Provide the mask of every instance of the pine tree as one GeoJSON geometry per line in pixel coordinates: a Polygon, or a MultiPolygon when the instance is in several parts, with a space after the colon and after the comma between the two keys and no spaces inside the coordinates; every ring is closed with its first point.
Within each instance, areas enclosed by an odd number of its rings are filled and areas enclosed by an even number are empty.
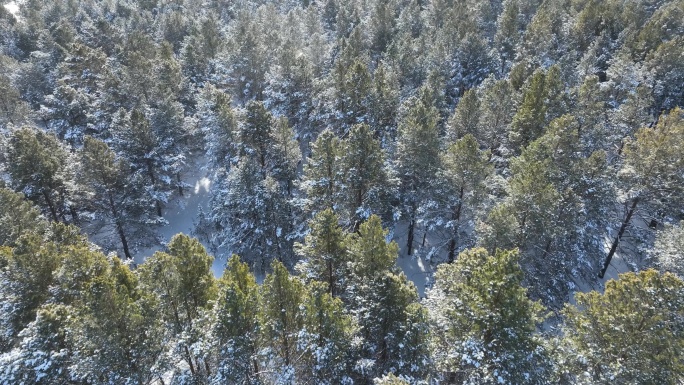
{"type": "Polygon", "coordinates": [[[251,101],[246,106],[245,120],[240,131],[240,156],[248,155],[254,158],[258,163],[263,171],[267,170],[267,166],[272,166],[269,163],[269,151],[273,133],[274,119],[270,112],[266,108],[262,102],[257,102],[251,101]]]}
{"type": "Polygon", "coordinates": [[[683,254],[684,246],[684,227],[681,222],[676,225],[666,225],[664,229],[656,234],[656,238],[652,253],[656,260],[658,265],[662,271],[666,271],[674,274],[683,280],[684,276],[684,258],[683,254]]]}
{"type": "Polygon", "coordinates": [[[264,100],[268,101],[269,109],[278,115],[287,117],[301,139],[308,139],[315,133],[315,127],[310,126],[311,111],[317,90],[315,79],[320,76],[320,71],[326,66],[321,61],[326,53],[327,47],[319,34],[323,32],[316,16],[303,14],[303,12],[292,12],[287,15],[285,36],[281,37],[284,41],[277,61],[278,65],[271,65],[266,78],[267,85],[265,90],[264,100]],[[299,18],[307,18],[306,25],[302,27],[299,18]],[[307,40],[306,47],[302,46],[303,40],[307,40]],[[312,35],[304,37],[307,33],[312,35]]]}
{"type": "Polygon", "coordinates": [[[155,311],[156,300],[151,293],[140,291],[136,277],[127,265],[123,265],[117,257],[109,260],[109,269],[105,275],[94,279],[86,285],[83,306],[78,312],[78,316],[70,332],[73,336],[74,348],[78,353],[74,370],[74,376],[95,384],[107,384],[124,381],[135,383],[147,383],[157,378],[162,374],[154,370],[164,351],[162,323],[155,311]],[[102,346],[108,347],[103,351],[102,346]]]}
{"type": "Polygon", "coordinates": [[[88,202],[92,211],[106,224],[113,226],[120,240],[124,255],[128,259],[132,258],[131,248],[136,244],[130,240],[145,240],[144,236],[148,234],[149,226],[157,222],[150,217],[150,211],[149,203],[142,199],[142,194],[129,179],[128,171],[129,167],[122,159],[118,159],[112,150],[103,142],[86,135],[81,155],[82,175],[81,184],[89,190],[88,202]]]}
{"type": "Polygon", "coordinates": [[[401,184],[402,209],[408,220],[408,229],[407,252],[409,256],[413,253],[414,230],[417,221],[418,208],[430,195],[430,184],[434,179],[439,166],[439,130],[437,125],[439,117],[438,112],[430,99],[430,90],[422,88],[418,96],[406,101],[406,112],[399,123],[399,136],[397,143],[395,165],[401,184]]]}
{"type": "Polygon", "coordinates": [[[398,246],[395,242],[386,242],[387,232],[383,228],[379,217],[373,215],[359,227],[358,233],[350,241],[349,252],[351,260],[350,264],[352,272],[349,287],[349,301],[365,342],[363,348],[364,358],[375,362],[370,373],[363,373],[368,379],[390,372],[420,377],[425,369],[428,358],[425,339],[427,332],[426,315],[419,303],[416,288],[403,273],[398,272],[396,265],[398,246]]]}
{"type": "Polygon", "coordinates": [[[353,126],[348,137],[344,142],[341,153],[340,163],[343,168],[343,179],[345,183],[341,186],[340,196],[337,200],[338,211],[343,223],[350,228],[357,229],[361,222],[372,213],[384,214],[387,209],[386,189],[388,184],[388,178],[384,168],[384,154],[378,141],[374,138],[369,126],[365,124],[361,124],[353,126]]]}
{"type": "Polygon", "coordinates": [[[432,357],[441,376],[446,382],[467,384],[474,383],[490,384],[505,383],[523,383],[527,384],[544,383],[546,363],[540,340],[534,334],[537,324],[543,320],[543,306],[528,299],[526,289],[521,286],[523,273],[518,264],[518,252],[499,250],[492,256],[485,249],[470,249],[461,253],[455,263],[440,265],[436,274],[434,287],[427,292],[426,305],[430,321],[432,357]]]}
{"type": "Polygon", "coordinates": [[[168,171],[173,170],[173,161],[163,153],[161,140],[152,130],[150,123],[144,112],[138,109],[134,109],[128,114],[123,110],[119,110],[118,116],[114,119],[113,132],[115,140],[114,144],[119,152],[123,155],[130,165],[133,178],[137,180],[144,180],[143,185],[149,197],[154,203],[157,216],[162,217],[163,209],[173,191],[172,178],[176,176],[168,171]]]}
{"type": "Polygon", "coordinates": [[[520,226],[520,238],[517,245],[521,250],[523,267],[529,277],[534,277],[534,281],[528,281],[534,295],[549,299],[560,295],[565,296],[573,288],[573,284],[561,284],[573,276],[589,276],[588,266],[592,264],[592,256],[602,253],[602,242],[601,230],[607,226],[606,214],[613,204],[613,194],[608,176],[605,152],[596,152],[587,156],[587,152],[578,135],[580,125],[574,117],[565,115],[552,122],[543,136],[531,143],[512,163],[513,176],[510,180],[510,201],[520,226]]]}
{"type": "Polygon", "coordinates": [[[339,384],[351,382],[351,363],[354,357],[353,342],[354,323],[350,316],[346,314],[342,301],[333,297],[325,283],[313,282],[307,288],[305,297],[302,304],[303,308],[303,328],[298,337],[298,348],[303,356],[298,378],[301,383],[331,384],[339,384]]]}
{"type": "Polygon", "coordinates": [[[554,119],[562,115],[567,109],[564,93],[564,86],[561,82],[560,75],[560,70],[558,66],[553,66],[546,71],[538,70],[528,79],[523,91],[522,102],[513,118],[509,140],[517,149],[521,149],[544,133],[544,127],[554,119]]]}
{"type": "Polygon", "coordinates": [[[594,291],[575,294],[576,305],[567,305],[564,311],[565,319],[562,348],[558,353],[560,357],[559,377],[573,383],[651,383],[674,384],[684,376],[683,366],[684,358],[682,354],[684,322],[682,317],[684,282],[670,273],[661,274],[653,270],[621,274],[618,280],[608,281],[603,294],[594,291]]]}
{"type": "Polygon", "coordinates": [[[237,153],[238,119],[236,111],[232,108],[230,96],[222,91],[217,89],[208,84],[202,91],[199,103],[198,110],[199,125],[204,134],[206,151],[214,168],[226,167],[227,169],[233,163],[237,153]]]}
{"type": "Polygon", "coordinates": [[[387,63],[380,62],[373,75],[372,93],[369,111],[370,114],[369,123],[378,138],[380,138],[383,148],[388,148],[396,139],[397,131],[397,117],[400,97],[399,80],[394,68],[387,63]]]}
{"type": "MultiPolygon", "coordinates": [[[[0,283],[0,307],[3,311],[4,316],[0,321],[0,351],[8,350],[11,346],[18,347],[28,335],[22,335],[22,331],[31,327],[30,322],[34,321],[40,312],[40,308],[49,302],[55,304],[61,303],[70,304],[69,297],[62,296],[60,273],[66,263],[79,259],[83,254],[96,254],[87,248],[90,246],[76,227],[55,223],[48,227],[46,223],[38,222],[34,230],[25,232],[12,246],[0,248],[0,283]]],[[[20,349],[19,354],[35,354],[35,352],[25,352],[20,349]]],[[[88,278],[81,275],[78,278],[85,282],[88,278]]],[[[50,336],[38,336],[38,338],[50,338],[50,336]]],[[[16,365],[16,361],[7,365],[16,365]]],[[[40,359],[45,359],[44,353],[40,359]]]]}
{"type": "Polygon", "coordinates": [[[268,351],[269,366],[273,367],[273,383],[294,383],[295,368],[299,363],[300,357],[297,353],[297,336],[303,325],[303,315],[300,307],[305,294],[305,287],[299,279],[290,275],[284,265],[276,260],[271,265],[272,273],[267,275],[260,290],[260,306],[261,310],[259,316],[263,341],[268,351]]]}
{"type": "Polygon", "coordinates": [[[342,148],[342,143],[331,131],[327,129],[320,133],[318,137],[311,145],[311,153],[304,167],[300,183],[300,188],[306,193],[305,210],[314,214],[329,208],[336,207],[342,185],[342,172],[343,168],[340,162],[343,155],[342,148]]]}
{"type": "MultiPolygon", "coordinates": [[[[367,65],[359,59],[355,59],[349,67],[345,67],[339,71],[344,71],[340,84],[337,85],[335,99],[337,101],[336,114],[340,116],[339,126],[337,130],[342,136],[347,136],[354,125],[362,123],[368,123],[370,103],[371,87],[372,86],[371,79],[367,65]]],[[[343,62],[337,65],[345,65],[343,62]]]]}
{"type": "Polygon", "coordinates": [[[600,86],[599,80],[597,76],[591,76],[586,78],[578,90],[578,94],[577,101],[573,115],[576,116],[579,122],[578,134],[586,148],[590,151],[594,151],[602,149],[608,151],[613,143],[606,141],[612,139],[608,131],[607,118],[606,97],[600,86]]]}
{"type": "Polygon", "coordinates": [[[339,224],[339,218],[332,209],[328,208],[315,216],[309,223],[309,232],[304,239],[304,244],[295,243],[295,251],[305,259],[300,263],[299,268],[307,280],[319,281],[326,285],[327,292],[333,297],[338,297],[344,293],[347,255],[347,235],[339,224]]]}
{"type": "MultiPolygon", "coordinates": [[[[180,65],[176,60],[174,56],[173,47],[167,42],[163,42],[159,48],[154,63],[154,71],[156,75],[155,90],[154,99],[164,99],[170,98],[177,100],[181,98],[181,94],[183,87],[183,79],[180,65]]],[[[156,104],[151,99],[150,104],[156,104]]]]}
{"type": "Polygon", "coordinates": [[[644,85],[639,85],[631,92],[625,96],[625,101],[616,109],[609,111],[609,119],[613,131],[609,141],[618,147],[617,152],[619,155],[623,148],[625,138],[633,136],[636,131],[640,128],[648,125],[654,121],[652,110],[654,102],[652,94],[649,88],[644,85]]]}
{"type": "Polygon", "coordinates": [[[382,55],[391,43],[394,33],[394,25],[396,20],[394,6],[393,2],[386,0],[380,0],[375,3],[373,14],[370,18],[372,23],[370,27],[371,31],[371,49],[375,57],[382,55]]]}
{"type": "Polygon", "coordinates": [[[484,143],[483,135],[479,132],[480,104],[477,94],[475,90],[467,90],[460,100],[449,122],[446,135],[449,143],[453,142],[469,134],[479,139],[479,141],[484,143]]]}
{"type": "Polygon", "coordinates": [[[513,119],[509,139],[514,146],[521,148],[541,135],[544,127],[546,111],[544,81],[545,76],[543,71],[537,70],[528,81],[523,94],[522,104],[518,109],[513,119]]]}
{"type": "Polygon", "coordinates": [[[509,80],[503,79],[498,81],[491,78],[484,81],[481,87],[480,106],[481,115],[479,119],[480,126],[479,131],[481,134],[480,139],[494,152],[498,152],[499,148],[507,139],[508,130],[513,117],[514,103],[514,91],[509,80]]]}
{"type": "Polygon", "coordinates": [[[146,35],[143,31],[139,30],[128,35],[123,50],[125,54],[121,61],[123,65],[123,71],[122,86],[129,99],[125,105],[128,107],[135,105],[140,105],[151,101],[153,97],[153,93],[156,89],[154,84],[156,76],[153,72],[156,49],[150,49],[150,47],[155,47],[151,37],[146,35]]]}
{"type": "Polygon", "coordinates": [[[54,76],[51,80],[56,83],[52,85],[52,93],[46,96],[42,103],[46,107],[41,109],[40,114],[43,121],[50,130],[56,133],[59,139],[73,145],[82,145],[84,135],[91,135],[104,138],[107,134],[103,127],[105,122],[101,114],[105,111],[109,111],[109,106],[101,102],[107,98],[98,98],[102,91],[104,78],[109,76],[108,71],[109,67],[105,65],[107,56],[99,49],[94,49],[79,43],[68,43],[61,53],[65,56],[62,62],[51,66],[54,76]]]}
{"type": "Polygon", "coordinates": [[[501,73],[505,73],[510,70],[511,64],[515,58],[521,40],[521,30],[518,0],[505,0],[503,3],[503,10],[497,21],[497,31],[494,40],[498,48],[501,64],[501,73]]]}
{"type": "Polygon", "coordinates": [[[652,210],[666,210],[672,207],[678,207],[684,197],[681,188],[684,182],[681,180],[684,168],[684,158],[679,150],[684,144],[684,113],[678,107],[660,118],[654,128],[642,128],[638,131],[634,140],[627,143],[624,150],[624,164],[620,174],[624,181],[624,188],[628,197],[626,204],[626,211],[621,225],[603,264],[599,277],[603,277],[637,208],[640,202],[645,206],[651,206],[652,210]]]}
{"type": "Polygon", "coordinates": [[[258,384],[260,377],[260,368],[258,358],[258,351],[261,345],[258,343],[260,330],[258,320],[259,305],[258,300],[258,288],[254,275],[250,273],[249,268],[238,256],[234,255],[228,260],[223,276],[218,283],[219,288],[217,301],[213,311],[214,320],[210,336],[209,344],[215,347],[217,367],[211,383],[223,383],[258,384]]]}
{"type": "Polygon", "coordinates": [[[28,128],[24,128],[14,132],[10,140],[7,157],[12,185],[15,190],[23,192],[28,199],[43,207],[53,221],[65,221],[69,210],[69,186],[72,179],[68,165],[69,157],[68,152],[55,136],[28,128]]]}
{"type": "Polygon", "coordinates": [[[17,126],[24,123],[28,123],[30,110],[28,104],[21,100],[21,96],[17,89],[12,85],[10,80],[7,76],[0,74],[0,95],[2,99],[2,103],[0,103],[0,128],[4,128],[11,124],[17,126]]]}
{"type": "Polygon", "coordinates": [[[5,355],[0,355],[0,371],[3,375],[0,384],[7,385],[22,383],[35,383],[66,384],[70,382],[71,374],[69,367],[71,363],[67,326],[69,317],[74,317],[74,312],[72,308],[63,305],[49,304],[42,307],[38,310],[36,317],[21,333],[21,340],[17,348],[5,355]]]}
{"type": "Polygon", "coordinates": [[[228,75],[230,80],[234,82],[233,94],[239,97],[239,101],[258,100],[262,99],[264,81],[269,61],[268,54],[268,49],[263,41],[264,37],[259,31],[260,25],[251,14],[243,9],[237,16],[235,22],[236,23],[235,30],[236,32],[230,42],[233,47],[230,57],[229,56],[231,66],[228,75]]]}
{"type": "Polygon", "coordinates": [[[447,260],[452,263],[457,252],[463,245],[470,243],[465,234],[471,233],[473,229],[463,228],[464,224],[470,223],[477,218],[477,213],[486,197],[486,181],[493,173],[493,168],[489,161],[489,152],[479,150],[477,141],[470,133],[453,143],[440,157],[442,169],[438,171],[435,182],[434,201],[427,205],[428,216],[427,220],[429,228],[434,230],[441,229],[446,230],[448,242],[448,253],[447,260]]]}
{"type": "Polygon", "coordinates": [[[48,289],[52,283],[52,272],[56,270],[64,256],[58,253],[54,243],[47,243],[44,247],[41,235],[28,233],[21,238],[13,249],[3,249],[1,258],[3,267],[0,277],[2,284],[0,290],[1,297],[0,306],[3,310],[3,318],[0,324],[0,351],[6,351],[12,346],[17,336],[22,329],[35,319],[36,311],[49,297],[48,289]]]}
{"type": "MultiPolygon", "coordinates": [[[[655,50],[648,55],[646,65],[654,74],[655,85],[654,92],[656,107],[662,110],[670,109],[684,105],[684,96],[680,87],[676,86],[684,81],[684,68],[680,59],[683,53],[681,46],[684,44],[684,39],[681,35],[659,45],[655,50]]],[[[684,24],[680,23],[679,29],[684,32],[684,24]]],[[[684,15],[680,9],[677,13],[684,15]]]]}
{"type": "Polygon", "coordinates": [[[250,157],[243,157],[230,171],[212,199],[212,221],[217,225],[219,230],[214,236],[220,247],[228,246],[232,252],[242,255],[256,271],[264,271],[273,258],[289,265],[293,265],[292,243],[294,208],[287,198],[287,194],[275,179],[268,174],[264,177],[258,161],[250,157]]]}
{"type": "Polygon", "coordinates": [[[288,196],[292,196],[293,192],[293,184],[296,178],[297,170],[302,158],[298,142],[295,138],[294,132],[288,123],[287,118],[279,118],[276,123],[272,133],[270,153],[270,157],[272,157],[272,172],[273,176],[281,185],[288,196]]]}
{"type": "Polygon", "coordinates": [[[203,246],[195,239],[183,234],[176,234],[168,244],[168,252],[157,252],[140,266],[140,281],[145,291],[154,294],[159,304],[162,320],[166,323],[167,335],[164,343],[175,345],[177,353],[188,365],[191,375],[201,377],[211,374],[211,370],[207,361],[202,362],[190,349],[196,338],[182,338],[188,335],[192,335],[193,327],[209,310],[209,306],[216,296],[216,283],[211,268],[213,257],[209,256],[203,246]]]}
{"type": "Polygon", "coordinates": [[[517,247],[520,237],[520,225],[516,217],[515,209],[509,202],[503,202],[492,208],[485,219],[478,221],[476,229],[478,237],[478,246],[485,248],[490,254],[495,252],[498,249],[512,249],[517,247]]]}
{"type": "Polygon", "coordinates": [[[44,232],[46,225],[40,216],[40,211],[32,204],[24,199],[23,194],[15,192],[7,188],[0,188],[0,246],[13,247],[23,234],[31,234],[44,232]]]}
{"type": "Polygon", "coordinates": [[[149,119],[152,131],[157,138],[157,146],[156,155],[162,164],[164,172],[170,176],[170,180],[164,178],[163,182],[177,190],[179,196],[183,196],[185,188],[189,187],[182,179],[182,175],[186,168],[187,162],[187,155],[195,146],[192,127],[185,118],[183,106],[174,97],[170,96],[155,102],[149,113],[149,119]]]}

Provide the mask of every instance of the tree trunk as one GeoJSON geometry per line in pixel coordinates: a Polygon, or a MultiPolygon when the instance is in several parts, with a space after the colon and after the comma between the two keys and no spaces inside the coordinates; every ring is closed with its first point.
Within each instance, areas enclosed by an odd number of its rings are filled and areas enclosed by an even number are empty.
{"type": "Polygon", "coordinates": [[[449,244],[448,257],[448,263],[453,263],[455,259],[456,239],[454,238],[452,238],[449,244]]]}
{"type": "Polygon", "coordinates": [[[328,273],[329,293],[333,298],[335,297],[334,282],[334,278],[332,262],[333,261],[329,260],[327,261],[328,273]]]}
{"type": "Polygon", "coordinates": [[[462,210],[462,201],[464,194],[464,189],[465,188],[461,187],[459,193],[459,202],[454,210],[452,218],[456,223],[453,236],[450,242],[449,248],[448,261],[450,263],[454,262],[455,258],[455,250],[456,250],[459,227],[460,218],[462,210]]]}
{"type": "Polygon", "coordinates": [[[184,195],[183,188],[180,173],[177,173],[176,176],[177,181],[178,185],[177,186],[179,194],[182,198],[184,195]]]}
{"type": "Polygon", "coordinates": [[[79,223],[79,219],[78,214],[74,206],[70,204],[69,203],[69,208],[72,220],[74,224],[78,225],[79,223]]]}
{"type": "Polygon", "coordinates": [[[639,201],[638,197],[633,200],[631,207],[628,210],[625,218],[606,258],[602,268],[598,275],[599,278],[603,278],[612,258],[616,251],[622,236],[623,236],[624,232],[629,224],[632,216],[636,208],[639,201]]]}
{"type": "Polygon", "coordinates": [[[55,222],[59,222],[58,216],[56,210],[48,192],[49,191],[44,190],[43,193],[44,198],[49,209],[52,217],[55,222]]]}
{"type": "Polygon", "coordinates": [[[195,371],[194,365],[192,359],[192,357],[188,348],[187,345],[184,345],[184,349],[187,357],[187,361],[188,361],[191,373],[194,376],[196,372],[195,371]]]}
{"type": "MultiPolygon", "coordinates": [[[[156,179],[153,166],[153,163],[151,159],[146,159],[146,161],[147,171],[151,181],[153,189],[156,193],[157,188],[156,185],[156,179]]],[[[162,210],[161,203],[158,199],[155,199],[155,205],[158,217],[162,217],[163,215],[162,210]]]]}
{"type": "Polygon", "coordinates": [[[350,217],[353,218],[354,226],[354,232],[358,234],[359,227],[360,229],[361,222],[360,218],[358,218],[356,213],[359,207],[361,207],[363,203],[363,186],[359,186],[359,187],[356,192],[354,212],[350,213],[350,217]]]}
{"type": "Polygon", "coordinates": [[[132,259],[132,255],[130,253],[126,237],[124,232],[123,227],[119,220],[117,218],[116,223],[117,231],[121,240],[123,249],[126,259],[130,260],[132,259]]]}
{"type": "Polygon", "coordinates": [[[126,259],[131,260],[132,258],[130,253],[126,236],[124,231],[123,226],[119,218],[118,211],[111,192],[108,192],[109,203],[111,212],[114,218],[117,231],[121,241],[123,249],[126,259]]]}
{"type": "Polygon", "coordinates": [[[409,224],[407,240],[407,255],[412,255],[412,250],[414,234],[415,221],[414,217],[414,213],[412,213],[411,220],[410,218],[409,224]]]}
{"type": "Polygon", "coordinates": [[[259,375],[259,368],[258,361],[255,359],[253,359],[253,361],[254,373],[257,380],[258,380],[260,376],[259,375]]]}

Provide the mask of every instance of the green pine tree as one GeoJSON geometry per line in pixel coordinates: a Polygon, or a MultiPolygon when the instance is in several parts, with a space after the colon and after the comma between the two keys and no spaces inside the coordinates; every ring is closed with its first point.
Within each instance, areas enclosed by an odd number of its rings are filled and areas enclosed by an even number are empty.
{"type": "Polygon", "coordinates": [[[307,280],[319,281],[326,285],[327,291],[332,297],[340,297],[344,292],[346,273],[347,251],[347,234],[339,224],[339,217],[330,209],[326,209],[315,216],[309,223],[309,233],[305,236],[303,244],[295,243],[296,252],[305,259],[300,263],[299,268],[307,280]]]}
{"type": "Polygon", "coordinates": [[[670,273],[661,274],[653,270],[621,274],[619,279],[607,282],[604,293],[592,292],[575,294],[576,305],[566,305],[564,312],[563,340],[558,352],[559,360],[558,377],[567,383],[594,384],[624,383],[629,384],[675,384],[684,378],[684,339],[682,332],[684,325],[682,314],[684,307],[684,282],[670,273]]]}
{"type": "Polygon", "coordinates": [[[527,298],[527,290],[521,286],[523,274],[518,264],[518,252],[499,250],[492,256],[485,249],[470,249],[461,253],[455,263],[440,265],[435,276],[435,285],[428,291],[425,303],[430,321],[432,357],[440,377],[449,383],[466,384],[474,383],[489,384],[505,383],[528,384],[545,384],[545,369],[547,364],[539,338],[535,334],[535,329],[543,319],[543,306],[527,298]]]}

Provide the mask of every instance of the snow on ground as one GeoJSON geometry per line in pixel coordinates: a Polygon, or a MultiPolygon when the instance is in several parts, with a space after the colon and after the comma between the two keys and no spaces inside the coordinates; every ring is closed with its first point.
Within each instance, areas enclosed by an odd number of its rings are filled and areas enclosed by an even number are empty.
{"type": "MultiPolygon", "coordinates": [[[[192,187],[185,190],[183,197],[177,197],[168,204],[164,211],[164,218],[168,221],[168,225],[159,228],[157,232],[164,245],[168,244],[172,237],[180,232],[188,235],[192,234],[200,207],[206,210],[209,206],[211,181],[208,177],[209,174],[205,166],[205,160],[201,159],[191,168],[195,172],[190,172],[184,180],[192,187]]],[[[155,246],[136,252],[134,258],[137,263],[141,263],[163,247],[155,246]]],[[[215,258],[212,269],[216,277],[221,276],[224,268],[225,260],[215,258]]],[[[208,248],[208,245],[203,245],[208,248]]]]}
{"type": "MultiPolygon", "coordinates": [[[[575,292],[579,292],[586,293],[592,291],[596,291],[601,293],[604,291],[606,282],[610,280],[617,280],[620,274],[633,271],[633,270],[625,260],[622,252],[620,251],[621,247],[618,247],[618,249],[611,260],[603,278],[593,282],[582,280],[573,280],[576,286],[575,292]]],[[[604,250],[605,254],[601,256],[600,265],[603,265],[605,257],[609,251],[614,240],[613,237],[607,234],[604,238],[604,250]]],[[[570,295],[569,303],[575,305],[576,303],[574,295],[570,295]]],[[[630,240],[623,238],[621,245],[623,248],[630,240]]],[[[598,275],[598,267],[595,274],[598,275]]]]}
{"type": "MultiPolygon", "coordinates": [[[[206,212],[209,208],[211,181],[209,177],[212,173],[207,168],[205,159],[198,159],[184,179],[192,187],[186,190],[183,197],[177,197],[166,206],[164,212],[164,218],[168,221],[168,225],[161,227],[157,231],[163,245],[167,244],[173,236],[179,233],[192,234],[200,207],[206,212]]],[[[395,231],[392,239],[398,243],[400,248],[397,264],[412,282],[416,285],[419,295],[423,297],[428,280],[432,274],[432,270],[429,264],[420,256],[408,256],[406,250],[406,224],[399,222],[396,227],[400,231],[395,231]]],[[[143,249],[134,253],[135,263],[141,263],[157,251],[161,250],[163,246],[155,246],[143,249]]],[[[221,277],[226,262],[224,258],[216,258],[211,269],[217,277],[221,277]]],[[[422,232],[416,230],[416,239],[422,236],[422,232]]],[[[264,277],[259,275],[256,280],[261,283],[264,277]]],[[[208,245],[203,245],[209,250],[208,245]]]]}
{"type": "Polygon", "coordinates": [[[417,247],[416,240],[422,240],[423,233],[417,228],[414,232],[414,252],[409,257],[407,247],[407,241],[408,227],[406,221],[400,221],[395,226],[392,239],[399,245],[399,255],[397,259],[397,264],[406,275],[416,286],[419,296],[423,298],[427,284],[432,275],[432,269],[430,265],[417,251],[417,247]]]}
{"type": "Polygon", "coordinates": [[[4,6],[7,10],[9,12],[16,18],[18,18],[19,8],[19,6],[17,2],[16,1],[12,1],[4,5],[4,6]]]}
{"type": "MultiPolygon", "coordinates": [[[[178,233],[192,234],[200,207],[206,211],[209,207],[211,181],[208,176],[212,174],[206,167],[205,159],[199,159],[184,180],[192,187],[186,190],[185,195],[170,202],[165,209],[164,218],[168,221],[168,225],[160,228],[158,232],[163,244],[167,244],[174,235],[178,233]]],[[[428,286],[434,272],[435,267],[423,257],[424,252],[417,252],[423,241],[423,231],[418,225],[415,230],[414,251],[410,257],[406,250],[407,236],[407,224],[404,220],[396,224],[391,237],[398,243],[400,249],[397,264],[410,280],[414,283],[421,298],[425,297],[425,290],[428,286]]],[[[617,279],[619,274],[632,270],[618,251],[613,258],[604,278],[598,283],[582,281],[575,281],[577,291],[586,292],[594,290],[603,291],[605,283],[610,279],[617,279]]],[[[135,253],[135,262],[141,263],[156,251],[161,250],[161,245],[141,250],[135,253]]],[[[215,258],[212,269],[217,277],[221,276],[225,265],[225,258],[215,258]]],[[[428,236],[423,251],[440,242],[428,236]]],[[[606,238],[608,248],[612,239],[606,238]]],[[[259,276],[259,282],[263,281],[263,276],[259,276]]],[[[574,297],[570,300],[574,304],[574,297]]]]}

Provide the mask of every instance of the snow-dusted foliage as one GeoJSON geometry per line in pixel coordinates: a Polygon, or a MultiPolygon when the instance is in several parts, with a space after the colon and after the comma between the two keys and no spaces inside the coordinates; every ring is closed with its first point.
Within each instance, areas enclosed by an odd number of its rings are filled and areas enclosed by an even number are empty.
{"type": "Polygon", "coordinates": [[[212,218],[218,226],[212,237],[218,246],[228,248],[233,253],[241,255],[258,271],[263,271],[275,259],[292,265],[292,252],[293,208],[287,198],[286,193],[272,176],[262,179],[263,173],[255,160],[244,156],[216,187],[217,191],[212,199],[212,218]]]}
{"type": "Polygon", "coordinates": [[[564,311],[567,320],[563,330],[564,334],[558,352],[558,380],[581,384],[593,384],[599,382],[645,383],[675,383],[683,376],[680,367],[683,359],[680,347],[683,341],[681,333],[684,323],[682,315],[684,281],[669,273],[661,274],[653,270],[646,270],[638,273],[627,273],[620,275],[619,279],[608,282],[604,293],[578,293],[575,298],[577,305],[567,305],[564,311]]]}
{"type": "Polygon", "coordinates": [[[455,263],[441,265],[436,274],[434,287],[428,291],[425,303],[428,310],[431,331],[430,344],[436,367],[444,381],[466,384],[503,384],[516,383],[539,384],[545,383],[548,367],[545,353],[540,340],[534,333],[537,324],[543,320],[543,306],[527,298],[526,290],[522,286],[522,270],[518,266],[518,252],[498,250],[492,257],[485,249],[472,249],[461,253],[455,263]]]}
{"type": "Polygon", "coordinates": [[[648,279],[624,279],[616,287],[640,295],[648,310],[625,299],[607,301],[578,297],[576,309],[559,311],[575,291],[616,289],[603,279],[652,267],[681,276],[684,190],[684,11],[682,0],[194,0],[6,0],[0,6],[0,383],[194,385],[504,383],[682,383],[681,301],[654,295],[663,287],[679,287],[673,276],[648,272],[648,279]],[[540,325],[540,309],[537,300],[555,314],[540,325]],[[629,341],[621,338],[643,322],[649,329],[637,329],[629,341]]]}
{"type": "Polygon", "coordinates": [[[678,276],[679,278],[684,279],[684,230],[681,223],[677,225],[666,225],[665,229],[657,235],[654,247],[652,251],[653,256],[657,262],[658,267],[664,271],[670,272],[678,276]]]}

